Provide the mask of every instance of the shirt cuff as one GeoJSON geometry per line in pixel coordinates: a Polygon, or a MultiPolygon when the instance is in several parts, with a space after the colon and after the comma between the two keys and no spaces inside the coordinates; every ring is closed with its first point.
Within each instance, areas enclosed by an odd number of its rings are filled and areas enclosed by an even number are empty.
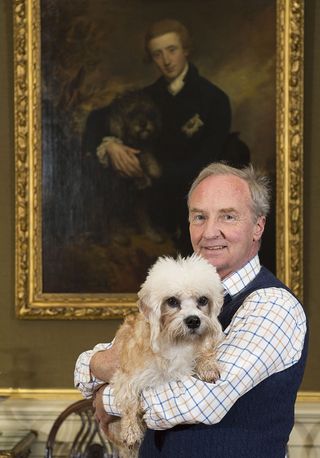
{"type": "Polygon", "coordinates": [[[115,403],[115,398],[113,392],[113,391],[110,385],[107,385],[103,390],[103,402],[105,411],[110,415],[117,416],[121,416],[121,413],[115,403]]]}
{"type": "Polygon", "coordinates": [[[82,353],[78,358],[75,366],[74,377],[74,382],[75,388],[79,389],[79,390],[85,398],[90,398],[98,386],[106,382],[99,379],[92,374],[90,370],[90,362],[93,355],[100,351],[110,348],[113,344],[98,344],[94,349],[82,353]]]}
{"type": "Polygon", "coordinates": [[[108,137],[104,137],[101,142],[96,151],[96,153],[100,163],[105,167],[108,167],[109,163],[108,153],[106,149],[107,145],[111,143],[123,144],[122,140],[116,137],[112,137],[110,136],[108,137]]]}

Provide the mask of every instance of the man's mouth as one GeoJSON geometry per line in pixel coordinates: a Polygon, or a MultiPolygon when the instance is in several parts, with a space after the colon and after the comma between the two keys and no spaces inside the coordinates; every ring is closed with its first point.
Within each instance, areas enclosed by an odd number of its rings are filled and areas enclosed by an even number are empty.
{"type": "Polygon", "coordinates": [[[220,251],[226,248],[226,246],[218,245],[216,246],[204,246],[201,248],[211,251],[220,251]]]}

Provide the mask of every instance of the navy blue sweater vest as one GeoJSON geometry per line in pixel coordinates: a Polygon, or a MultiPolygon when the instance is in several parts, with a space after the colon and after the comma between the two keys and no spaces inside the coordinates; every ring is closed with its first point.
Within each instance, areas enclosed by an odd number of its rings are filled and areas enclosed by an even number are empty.
{"type": "MultiPolygon", "coordinates": [[[[284,458],[289,435],[294,423],[294,405],[298,389],[302,379],[305,365],[307,349],[307,337],[306,337],[302,355],[298,363],[283,371],[272,375],[260,383],[238,400],[219,423],[212,425],[199,424],[195,425],[181,425],[165,431],[147,430],[146,435],[141,447],[139,458],[154,458],[158,457],[173,458],[284,458]]],[[[262,266],[260,273],[240,294],[224,305],[219,318],[224,330],[229,324],[233,316],[249,294],[258,289],[270,287],[278,287],[289,290],[270,272],[262,266]]]]}

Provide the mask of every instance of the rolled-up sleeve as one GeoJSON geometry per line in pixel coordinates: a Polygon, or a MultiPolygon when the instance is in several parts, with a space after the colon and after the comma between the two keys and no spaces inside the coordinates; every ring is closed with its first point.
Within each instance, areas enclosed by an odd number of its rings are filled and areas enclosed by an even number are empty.
{"type": "Polygon", "coordinates": [[[91,373],[90,367],[90,363],[92,356],[96,353],[107,349],[111,347],[113,343],[99,343],[91,350],[86,351],[80,354],[76,362],[74,373],[74,385],[82,394],[86,398],[90,398],[97,387],[98,386],[105,382],[97,378],[91,373]]]}

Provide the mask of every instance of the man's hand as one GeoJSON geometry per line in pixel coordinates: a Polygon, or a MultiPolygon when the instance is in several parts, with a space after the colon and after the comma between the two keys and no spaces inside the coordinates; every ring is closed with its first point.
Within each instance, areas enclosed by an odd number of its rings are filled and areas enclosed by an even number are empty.
{"type": "Polygon", "coordinates": [[[141,151],[113,141],[103,141],[97,150],[97,154],[100,161],[104,166],[106,163],[106,156],[109,158],[114,169],[116,170],[122,175],[130,177],[141,177],[143,174],[138,158],[136,156],[141,151]]]}
{"type": "Polygon", "coordinates": [[[101,429],[105,434],[108,434],[108,426],[110,423],[115,421],[119,419],[118,417],[109,415],[105,410],[104,408],[103,399],[103,393],[104,389],[107,384],[103,384],[97,389],[94,395],[93,404],[94,410],[95,408],[95,418],[97,422],[98,422],[101,429]]]}

